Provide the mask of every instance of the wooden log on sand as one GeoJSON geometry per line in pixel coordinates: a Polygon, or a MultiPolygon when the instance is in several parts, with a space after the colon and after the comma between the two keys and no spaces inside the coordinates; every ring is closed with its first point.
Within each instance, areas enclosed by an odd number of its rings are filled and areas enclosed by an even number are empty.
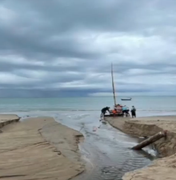
{"type": "Polygon", "coordinates": [[[166,137],[166,131],[164,132],[160,132],[156,134],[141,142],[137,145],[132,148],[134,150],[140,150],[145,147],[149,145],[162,138],[162,137],[166,137]]]}

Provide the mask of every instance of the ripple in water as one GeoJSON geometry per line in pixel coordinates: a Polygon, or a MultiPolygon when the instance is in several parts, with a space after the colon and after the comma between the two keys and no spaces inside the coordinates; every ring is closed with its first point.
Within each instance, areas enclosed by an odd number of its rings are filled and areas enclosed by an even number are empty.
{"type": "Polygon", "coordinates": [[[83,143],[80,144],[80,149],[82,154],[83,160],[86,160],[86,171],[80,175],[71,180],[122,180],[122,176],[127,172],[135,170],[141,168],[150,164],[153,159],[153,156],[150,156],[146,153],[142,151],[134,151],[129,149],[138,143],[138,139],[129,136],[115,129],[108,125],[99,124],[99,116],[92,114],[88,115],[87,113],[82,115],[74,113],[70,113],[71,118],[64,118],[67,116],[60,116],[63,120],[61,122],[70,127],[80,131],[84,134],[85,139],[83,143]]]}

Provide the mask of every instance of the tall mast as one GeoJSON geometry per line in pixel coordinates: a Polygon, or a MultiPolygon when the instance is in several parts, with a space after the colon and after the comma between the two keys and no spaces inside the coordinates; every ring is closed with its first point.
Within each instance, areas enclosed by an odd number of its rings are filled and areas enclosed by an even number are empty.
{"type": "Polygon", "coordinates": [[[113,64],[111,62],[111,69],[112,83],[113,93],[114,103],[114,107],[116,104],[116,98],[115,89],[114,82],[113,69],[113,64]]]}

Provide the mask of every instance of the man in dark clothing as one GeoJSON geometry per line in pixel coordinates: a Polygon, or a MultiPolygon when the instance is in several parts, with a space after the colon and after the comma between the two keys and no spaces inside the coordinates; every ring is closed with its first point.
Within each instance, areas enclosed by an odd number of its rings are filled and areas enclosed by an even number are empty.
{"type": "Polygon", "coordinates": [[[131,111],[132,118],[135,117],[136,117],[136,109],[133,105],[131,111]]]}
{"type": "Polygon", "coordinates": [[[106,114],[107,110],[110,114],[110,107],[104,107],[101,111],[101,113],[100,118],[103,119],[105,114],[106,114]]]}

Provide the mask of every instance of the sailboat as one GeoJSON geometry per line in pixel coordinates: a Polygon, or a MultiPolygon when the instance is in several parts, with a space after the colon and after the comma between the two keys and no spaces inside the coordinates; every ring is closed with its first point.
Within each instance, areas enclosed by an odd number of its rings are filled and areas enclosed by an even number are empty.
{"type": "Polygon", "coordinates": [[[113,95],[114,103],[114,108],[116,105],[116,95],[114,81],[113,68],[113,64],[111,64],[111,70],[112,84],[113,95]]]}
{"type": "MultiPolygon", "coordinates": [[[[112,84],[113,97],[114,103],[114,107],[117,105],[116,100],[116,94],[114,82],[113,68],[113,64],[111,64],[111,70],[112,84]]],[[[106,117],[115,116],[123,116],[123,114],[120,114],[119,113],[115,114],[105,115],[106,117]]]]}

